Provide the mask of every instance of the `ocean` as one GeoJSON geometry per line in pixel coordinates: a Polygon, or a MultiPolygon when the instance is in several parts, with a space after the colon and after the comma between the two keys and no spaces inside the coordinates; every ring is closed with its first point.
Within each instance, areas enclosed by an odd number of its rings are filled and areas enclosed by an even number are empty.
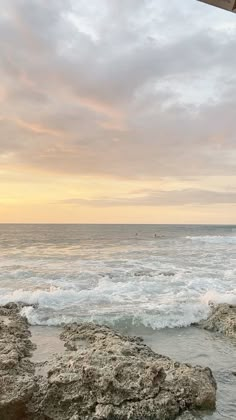
{"type": "Polygon", "coordinates": [[[31,304],[38,304],[38,308],[26,307],[24,313],[33,325],[59,325],[70,322],[87,320],[124,328],[129,326],[157,329],[187,326],[207,316],[209,309],[208,301],[236,303],[236,226],[158,225],[0,225],[0,304],[21,301],[31,304]]]}
{"type": "Polygon", "coordinates": [[[223,302],[236,303],[236,226],[190,225],[48,225],[35,225],[1,224],[0,229],[0,304],[11,302],[23,302],[34,306],[25,306],[21,312],[40,333],[42,338],[44,333],[49,336],[47,328],[55,332],[56,328],[66,323],[90,321],[107,324],[127,333],[142,335],[147,343],[157,351],[179,360],[211,367],[219,384],[219,394],[217,411],[209,418],[214,419],[236,419],[236,377],[231,374],[236,365],[235,343],[226,338],[216,337],[214,334],[189,326],[208,316],[210,302],[223,302]]]}

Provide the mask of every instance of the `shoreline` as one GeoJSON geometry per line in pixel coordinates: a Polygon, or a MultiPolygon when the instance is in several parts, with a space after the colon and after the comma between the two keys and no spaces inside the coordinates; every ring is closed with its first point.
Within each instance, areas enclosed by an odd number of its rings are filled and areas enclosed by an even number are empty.
{"type": "MultiPolygon", "coordinates": [[[[141,335],[144,341],[154,352],[168,356],[172,359],[184,363],[188,363],[192,365],[200,365],[204,367],[210,366],[217,383],[216,409],[213,413],[211,412],[202,413],[199,418],[206,420],[235,420],[236,416],[236,403],[235,399],[236,389],[236,376],[234,376],[236,363],[236,339],[231,338],[215,332],[211,332],[195,326],[157,330],[147,330],[141,335]]],[[[53,353],[61,351],[57,346],[61,329],[57,327],[41,326],[43,327],[34,326],[30,328],[32,335],[32,340],[38,347],[38,353],[40,358],[35,361],[42,361],[42,355],[44,354],[43,360],[49,359],[53,353]]],[[[129,331],[121,332],[131,336],[136,335],[138,331],[130,329],[129,331]]]]}
{"type": "Polygon", "coordinates": [[[66,350],[61,356],[57,356],[46,362],[42,362],[44,374],[40,376],[36,371],[37,364],[32,362],[30,356],[35,347],[29,339],[30,335],[29,326],[27,320],[19,315],[19,307],[15,304],[9,304],[1,307],[0,315],[8,321],[1,320],[1,327],[2,345],[5,339],[5,346],[0,347],[3,353],[1,383],[3,391],[1,396],[0,413],[1,420],[62,419],[68,420],[81,419],[136,419],[140,418],[147,419],[156,418],[171,420],[188,411],[201,408],[214,409],[216,396],[216,384],[210,369],[191,366],[187,364],[178,363],[165,356],[156,354],[139,338],[125,336],[107,327],[93,324],[71,325],[65,326],[60,337],[65,343],[66,350]],[[8,353],[4,351],[8,345],[8,353]]]}
{"type": "MultiPolygon", "coordinates": [[[[216,399],[216,385],[211,370],[207,368],[192,367],[181,359],[180,363],[154,352],[155,343],[149,347],[140,338],[123,335],[108,327],[91,324],[72,324],[63,328],[29,326],[27,320],[19,315],[20,306],[14,303],[0,307],[1,342],[8,342],[9,351],[9,333],[12,340],[10,351],[3,353],[6,360],[5,373],[10,379],[9,385],[4,389],[9,401],[1,397],[0,412],[2,420],[26,420],[63,419],[67,420],[84,419],[149,419],[154,418],[163,420],[200,418],[197,412],[202,409],[214,410],[216,399]],[[19,400],[19,383],[27,381],[27,395],[20,396],[23,400],[14,409],[14,400],[19,400]],[[132,369],[126,367],[121,369],[121,379],[118,383],[112,372],[117,368],[117,359],[121,365],[131,364],[132,369]],[[69,400],[67,410],[53,413],[52,405],[56,402],[60,406],[65,399],[69,400]],[[93,408],[83,401],[88,400],[91,392],[96,403],[93,408]],[[67,391],[71,386],[77,390],[77,397],[67,391]],[[159,411],[159,417],[153,417],[153,410],[159,411]],[[137,380],[137,375],[145,383],[141,386],[137,380]],[[156,373],[150,372],[150,362],[156,373]],[[148,378],[146,373],[145,363],[149,368],[148,378]],[[80,404],[75,405],[74,400],[79,398],[80,404]],[[12,391],[11,403],[9,399],[9,391],[12,391]],[[132,372],[139,367],[135,377],[132,372]],[[81,413],[81,397],[84,405],[81,413]],[[18,409],[16,418],[13,410],[18,409]],[[101,396],[101,382],[104,388],[101,396]],[[14,357],[9,359],[9,355],[13,353],[14,357]],[[195,377],[194,386],[191,377],[195,377]],[[127,417],[131,411],[133,417],[127,417]],[[84,369],[89,372],[84,376],[84,369]],[[163,409],[163,392],[165,402],[163,409]],[[127,389],[127,378],[130,385],[127,389]],[[131,398],[129,394],[135,393],[131,398]]],[[[218,325],[216,321],[218,312],[227,319],[227,306],[218,305],[208,319],[212,328],[212,316],[214,316],[214,328],[218,325]]],[[[228,304],[231,324],[233,307],[228,304]]],[[[177,345],[176,333],[173,340],[177,345]]],[[[160,340],[157,350],[160,351],[160,340]]]]}

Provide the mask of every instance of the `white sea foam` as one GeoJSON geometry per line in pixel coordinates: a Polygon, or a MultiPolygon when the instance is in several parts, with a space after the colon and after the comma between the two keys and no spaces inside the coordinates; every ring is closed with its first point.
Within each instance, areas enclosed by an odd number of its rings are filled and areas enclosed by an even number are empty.
{"type": "Polygon", "coordinates": [[[101,279],[96,286],[90,289],[80,289],[75,286],[71,288],[51,286],[46,289],[26,290],[1,290],[0,304],[4,304],[10,301],[23,302],[29,305],[38,305],[38,307],[24,307],[22,311],[32,325],[59,325],[63,323],[90,321],[115,325],[124,324],[141,325],[155,329],[187,326],[207,316],[209,309],[209,301],[227,301],[232,303],[236,295],[228,293],[221,295],[215,291],[203,291],[204,282],[200,279],[196,280],[194,286],[190,287],[192,282],[185,281],[177,276],[174,282],[170,281],[167,286],[165,277],[162,281],[151,278],[143,280],[137,279],[125,282],[113,282],[107,279],[101,279]]]}
{"type": "Polygon", "coordinates": [[[212,290],[207,292],[206,293],[202,298],[202,302],[206,304],[215,303],[215,304],[226,303],[234,305],[236,305],[236,289],[235,289],[225,293],[220,293],[212,290]]]}
{"type": "Polygon", "coordinates": [[[201,319],[206,318],[209,311],[209,308],[203,305],[196,305],[193,309],[193,305],[186,305],[175,312],[173,307],[173,312],[165,312],[163,308],[157,313],[150,314],[145,312],[136,314],[103,314],[96,313],[85,316],[81,316],[72,313],[66,314],[59,311],[41,311],[38,309],[31,306],[27,306],[22,309],[21,314],[27,318],[31,325],[59,326],[74,322],[92,322],[109,325],[116,327],[128,327],[132,326],[139,327],[144,327],[154,329],[185,327],[197,322],[201,319]]]}
{"type": "Polygon", "coordinates": [[[236,244],[236,236],[224,235],[225,236],[219,235],[205,235],[201,236],[187,236],[186,239],[188,239],[192,241],[196,241],[205,242],[212,244],[223,244],[221,243],[230,244],[236,244]]]}

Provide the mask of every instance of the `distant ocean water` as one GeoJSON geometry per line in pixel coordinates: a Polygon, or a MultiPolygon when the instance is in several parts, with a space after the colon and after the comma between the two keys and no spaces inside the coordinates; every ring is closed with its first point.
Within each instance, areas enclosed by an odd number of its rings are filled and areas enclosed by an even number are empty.
{"type": "Polygon", "coordinates": [[[187,225],[7,225],[1,224],[0,229],[0,304],[22,301],[29,304],[38,304],[38,307],[25,307],[22,311],[32,325],[58,325],[75,321],[92,321],[109,324],[121,328],[139,327],[157,329],[186,326],[207,316],[209,310],[208,301],[236,303],[236,226],[187,225]]]}

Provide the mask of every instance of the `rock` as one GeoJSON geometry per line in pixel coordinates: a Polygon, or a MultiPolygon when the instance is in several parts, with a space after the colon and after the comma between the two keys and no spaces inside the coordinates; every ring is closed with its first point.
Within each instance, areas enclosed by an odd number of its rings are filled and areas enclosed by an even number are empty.
{"type": "Polygon", "coordinates": [[[194,420],[189,411],[196,409],[214,409],[216,397],[216,384],[210,369],[174,362],[170,358],[157,354],[142,342],[141,338],[124,336],[107,327],[90,324],[73,324],[65,327],[61,336],[68,350],[62,355],[48,361],[35,365],[28,360],[33,347],[30,338],[27,320],[19,315],[19,308],[13,305],[0,307],[0,420],[148,420],[194,420]],[[37,373],[43,371],[42,375],[37,373]]]}
{"type": "Polygon", "coordinates": [[[179,417],[178,418],[177,420],[200,420],[200,419],[199,415],[198,417],[192,416],[194,415],[189,412],[186,412],[179,417]]]}
{"type": "Polygon", "coordinates": [[[108,328],[92,324],[72,325],[65,327],[61,337],[65,341],[67,348],[73,349],[58,359],[48,372],[48,386],[43,403],[42,409],[47,418],[70,420],[75,418],[95,420],[109,419],[124,420],[152,419],[169,420],[174,419],[182,412],[188,409],[211,409],[215,408],[216,390],[216,385],[210,369],[198,367],[193,368],[189,365],[177,363],[168,358],[155,353],[138,338],[126,337],[108,328]]]}
{"type": "Polygon", "coordinates": [[[12,304],[4,307],[0,307],[0,420],[27,420],[27,403],[29,402],[36,387],[36,383],[34,377],[34,367],[28,358],[31,354],[33,346],[29,339],[30,333],[29,333],[27,321],[23,318],[19,316],[16,305],[12,304]]]}
{"type": "Polygon", "coordinates": [[[201,321],[199,325],[205,329],[211,331],[219,332],[224,334],[228,336],[236,338],[236,305],[220,304],[216,306],[212,306],[212,310],[210,315],[207,320],[201,321]]]}

